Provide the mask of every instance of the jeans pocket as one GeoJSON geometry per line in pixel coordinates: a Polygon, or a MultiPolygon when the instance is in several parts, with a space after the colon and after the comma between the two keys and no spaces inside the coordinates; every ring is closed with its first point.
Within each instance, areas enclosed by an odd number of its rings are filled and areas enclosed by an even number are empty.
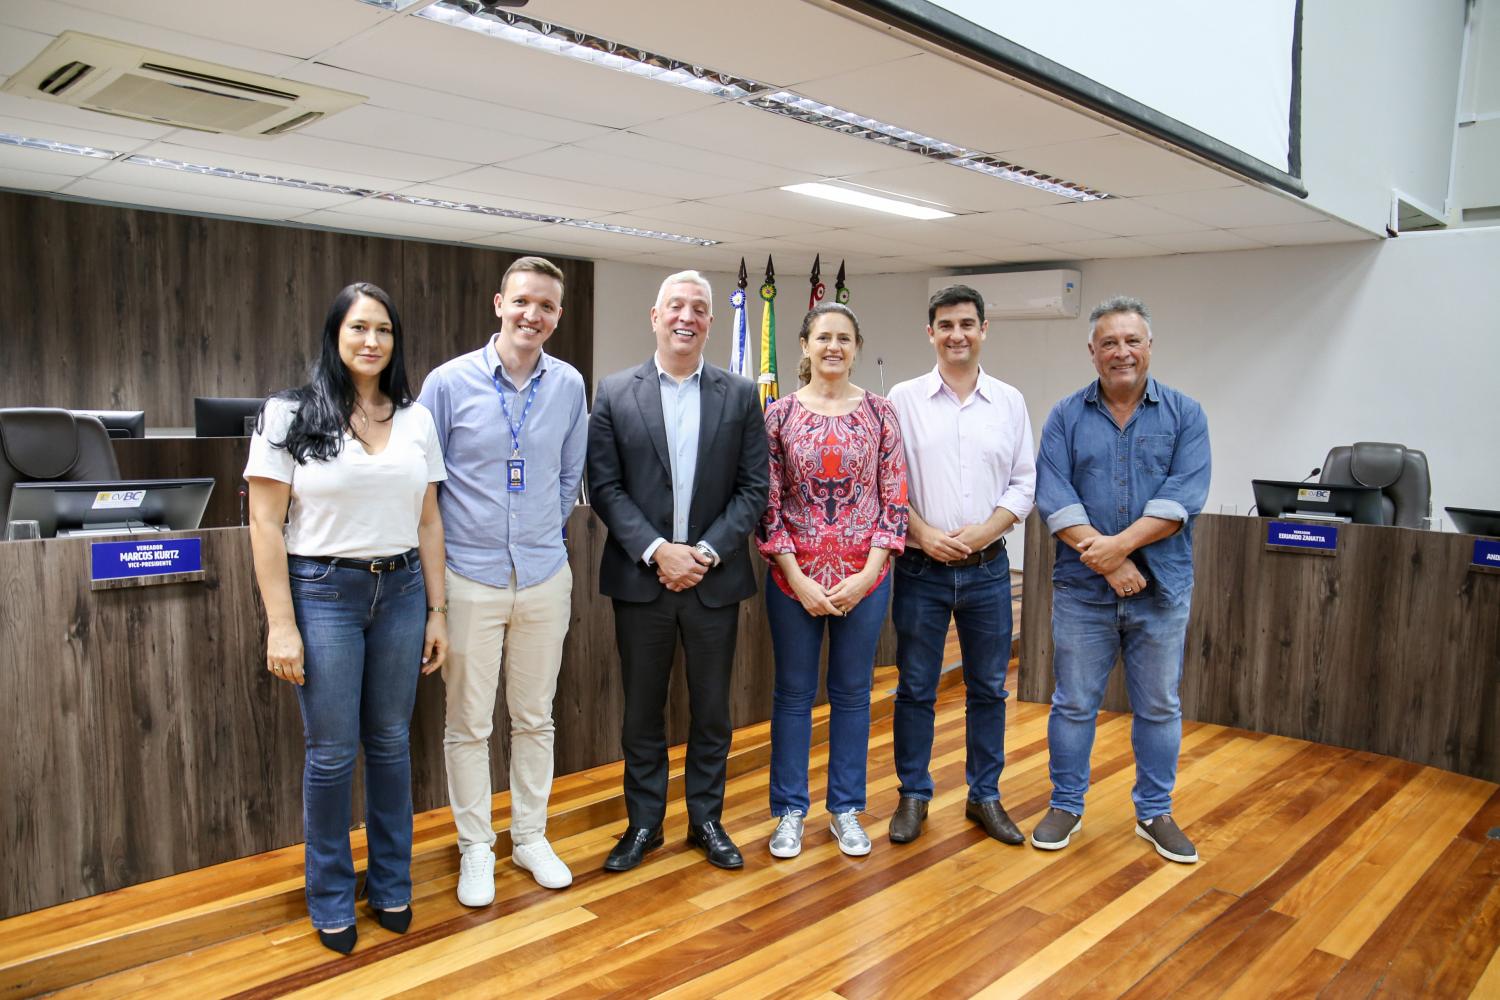
{"type": "Polygon", "coordinates": [[[896,571],[910,578],[921,578],[932,565],[931,561],[921,554],[912,558],[904,555],[896,557],[895,562],[896,571]]]}
{"type": "Polygon", "coordinates": [[[406,572],[401,574],[397,577],[400,581],[399,592],[405,595],[425,586],[425,580],[422,573],[422,569],[419,559],[415,558],[410,559],[406,568],[406,572]]]}
{"type": "Polygon", "coordinates": [[[309,559],[293,556],[288,559],[288,569],[289,579],[295,583],[316,583],[324,581],[332,572],[334,568],[333,564],[322,563],[309,559]]]}

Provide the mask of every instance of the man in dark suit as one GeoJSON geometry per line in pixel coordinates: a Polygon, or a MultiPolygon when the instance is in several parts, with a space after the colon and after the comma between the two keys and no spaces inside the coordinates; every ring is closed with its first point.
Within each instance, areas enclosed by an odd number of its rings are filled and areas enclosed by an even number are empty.
{"type": "Polygon", "coordinates": [[[638,865],[645,853],[661,845],[668,777],[664,711],[674,651],[679,637],[683,643],[691,714],[685,773],[690,843],[704,850],[709,862],[721,868],[741,868],[744,860],[720,823],[732,726],[729,711],[730,676],[737,631],[739,602],[757,591],[746,540],[765,510],[768,492],[767,438],[753,383],[702,361],[712,319],[712,288],[695,270],[667,277],[650,314],[656,341],[655,356],[637,368],[612,374],[600,382],[590,422],[587,465],[590,500],[609,531],[600,567],[600,591],[613,599],[625,703],[622,743],[629,827],[604,864],[605,871],[626,871],[638,865]]]}

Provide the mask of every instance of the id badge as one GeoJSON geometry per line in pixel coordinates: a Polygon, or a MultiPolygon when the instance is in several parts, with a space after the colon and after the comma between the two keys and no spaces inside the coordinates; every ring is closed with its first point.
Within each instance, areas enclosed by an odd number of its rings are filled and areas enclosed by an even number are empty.
{"type": "Polygon", "coordinates": [[[506,464],[507,480],[507,492],[522,492],[525,488],[525,459],[513,458],[508,460],[506,464]]]}

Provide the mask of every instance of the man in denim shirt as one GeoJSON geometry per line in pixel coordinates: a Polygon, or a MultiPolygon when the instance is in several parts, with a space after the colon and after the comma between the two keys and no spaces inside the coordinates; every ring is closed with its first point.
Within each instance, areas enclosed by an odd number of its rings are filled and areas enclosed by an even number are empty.
{"type": "Polygon", "coordinates": [[[1137,770],[1133,796],[1137,817],[1136,833],[1151,842],[1163,857],[1186,864],[1198,861],[1195,847],[1169,815],[1181,738],[1179,688],[1192,587],[1192,525],[1206,497],[1211,472],[1207,422],[1199,403],[1148,376],[1152,337],[1149,312],[1140,300],[1117,296],[1091,312],[1089,351],[1099,379],[1056,404],[1044,425],[1038,463],[1036,506],[1058,541],[1054,573],[1053,626],[1055,689],[1049,721],[1051,807],[1031,836],[1035,847],[1058,851],[1080,829],[1098,712],[1115,659],[1123,652],[1137,770]]]}

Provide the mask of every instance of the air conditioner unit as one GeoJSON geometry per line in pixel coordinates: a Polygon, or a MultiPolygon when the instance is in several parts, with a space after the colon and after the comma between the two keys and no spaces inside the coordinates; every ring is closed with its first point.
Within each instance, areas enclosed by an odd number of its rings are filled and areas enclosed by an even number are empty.
{"type": "Polygon", "coordinates": [[[99,112],[209,132],[267,139],[364,102],[363,96],[257,74],[70,31],[59,36],[43,53],[5,82],[0,91],[26,97],[44,99],[99,112]]]}
{"type": "Polygon", "coordinates": [[[929,282],[930,294],[956,282],[970,285],[984,297],[986,318],[991,320],[1066,319],[1078,318],[1080,310],[1081,283],[1079,270],[1051,269],[1046,270],[977,274],[932,278],[929,282]]]}

